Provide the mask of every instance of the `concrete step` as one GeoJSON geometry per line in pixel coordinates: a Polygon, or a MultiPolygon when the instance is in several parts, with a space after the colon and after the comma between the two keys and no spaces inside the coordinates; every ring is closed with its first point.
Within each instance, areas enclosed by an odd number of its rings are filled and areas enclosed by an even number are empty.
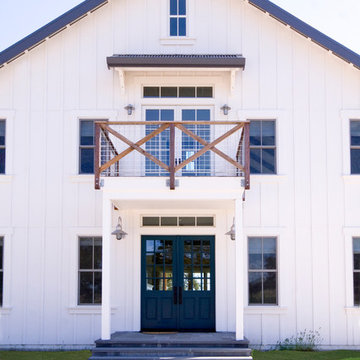
{"type": "Polygon", "coordinates": [[[251,355],[251,349],[228,348],[224,347],[220,348],[208,348],[210,347],[202,348],[194,348],[189,346],[187,347],[128,347],[122,347],[114,348],[116,347],[106,348],[93,348],[93,355],[96,356],[143,356],[165,356],[169,357],[192,356],[247,356],[251,355]]]}

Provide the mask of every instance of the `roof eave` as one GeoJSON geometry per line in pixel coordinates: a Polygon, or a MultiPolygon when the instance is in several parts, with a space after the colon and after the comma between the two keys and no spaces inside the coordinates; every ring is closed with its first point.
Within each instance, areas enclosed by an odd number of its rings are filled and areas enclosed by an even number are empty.
{"type": "Polygon", "coordinates": [[[17,58],[28,50],[30,50],[40,44],[46,39],[53,36],[63,30],[70,24],[72,24],[84,17],[89,13],[106,4],[109,0],[86,0],[81,3],[67,12],[57,18],[24,38],[1,52],[0,53],[0,67],[6,63],[8,63],[17,58]]]}

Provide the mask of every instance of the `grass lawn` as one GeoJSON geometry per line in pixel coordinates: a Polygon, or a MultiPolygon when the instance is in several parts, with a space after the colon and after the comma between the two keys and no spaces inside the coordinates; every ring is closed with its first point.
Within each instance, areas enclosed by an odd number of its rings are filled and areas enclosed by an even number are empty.
{"type": "MultiPolygon", "coordinates": [[[[254,360],[360,360],[360,351],[350,351],[338,350],[340,351],[320,352],[308,352],[286,351],[270,351],[266,352],[254,351],[253,356],[254,360]]],[[[91,353],[90,351],[62,352],[36,352],[0,351],[0,360],[86,360],[90,357],[91,353]]]]}
{"type": "Polygon", "coordinates": [[[90,351],[58,352],[32,352],[10,351],[0,351],[0,360],[87,360],[91,355],[90,351]]]}
{"type": "Polygon", "coordinates": [[[253,356],[254,360],[360,360],[360,351],[352,351],[338,350],[336,351],[307,352],[287,351],[270,351],[266,352],[254,351],[253,356]]]}

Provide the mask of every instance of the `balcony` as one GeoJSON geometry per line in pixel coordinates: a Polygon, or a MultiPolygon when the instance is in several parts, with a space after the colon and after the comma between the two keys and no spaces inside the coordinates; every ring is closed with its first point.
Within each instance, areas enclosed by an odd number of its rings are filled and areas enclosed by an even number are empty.
{"type": "Polygon", "coordinates": [[[116,122],[99,121],[95,122],[95,189],[100,189],[100,177],[169,177],[168,185],[172,191],[176,186],[176,178],[181,177],[242,177],[244,189],[250,189],[250,159],[249,136],[249,123],[237,121],[120,121],[116,122]]]}

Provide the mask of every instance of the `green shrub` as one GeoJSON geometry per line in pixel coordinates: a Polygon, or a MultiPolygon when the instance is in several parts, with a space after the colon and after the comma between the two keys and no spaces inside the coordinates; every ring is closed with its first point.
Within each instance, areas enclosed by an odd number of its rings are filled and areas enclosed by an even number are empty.
{"type": "Polygon", "coordinates": [[[306,330],[297,333],[296,335],[278,342],[277,346],[279,350],[286,350],[307,351],[314,351],[318,345],[320,345],[322,339],[320,335],[319,331],[315,330],[316,331],[304,329],[306,330]]]}

